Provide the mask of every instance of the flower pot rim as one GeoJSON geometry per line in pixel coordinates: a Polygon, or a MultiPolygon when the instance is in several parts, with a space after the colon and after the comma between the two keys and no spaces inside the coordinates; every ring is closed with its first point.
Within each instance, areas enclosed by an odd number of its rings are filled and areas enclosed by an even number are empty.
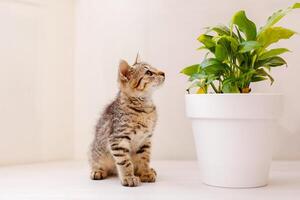
{"type": "Polygon", "coordinates": [[[185,97],[186,109],[186,113],[189,118],[216,119],[276,119],[281,116],[283,108],[282,104],[284,96],[282,94],[274,93],[263,93],[241,94],[235,94],[224,94],[186,94],[185,97]]]}
{"type": "Polygon", "coordinates": [[[185,94],[185,96],[202,96],[200,95],[207,96],[283,96],[283,94],[281,93],[209,93],[207,94],[185,94]]]}

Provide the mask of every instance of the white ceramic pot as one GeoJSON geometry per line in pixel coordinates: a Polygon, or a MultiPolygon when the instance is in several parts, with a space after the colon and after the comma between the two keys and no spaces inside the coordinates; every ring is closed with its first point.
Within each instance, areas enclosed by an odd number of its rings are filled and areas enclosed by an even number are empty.
{"type": "Polygon", "coordinates": [[[280,115],[282,111],[282,95],[278,94],[188,94],[186,97],[186,111],[187,115],[192,121],[193,130],[196,146],[198,160],[202,176],[202,181],[206,184],[214,186],[243,188],[248,187],[258,187],[267,185],[269,170],[272,158],[272,134],[276,129],[276,120],[280,115]]]}

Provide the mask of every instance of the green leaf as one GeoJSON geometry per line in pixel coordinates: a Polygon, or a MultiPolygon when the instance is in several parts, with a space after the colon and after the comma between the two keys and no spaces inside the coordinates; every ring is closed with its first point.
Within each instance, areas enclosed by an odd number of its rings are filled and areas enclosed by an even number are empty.
{"type": "Polygon", "coordinates": [[[200,47],[195,50],[209,50],[207,47],[203,46],[200,47]]]}
{"type": "Polygon", "coordinates": [[[240,33],[239,29],[235,26],[235,28],[237,32],[238,38],[240,43],[245,41],[245,40],[240,33]]]}
{"type": "Polygon", "coordinates": [[[291,7],[294,9],[300,8],[300,3],[296,3],[291,7]]]}
{"type": "Polygon", "coordinates": [[[209,30],[215,31],[217,34],[222,35],[226,35],[230,36],[230,29],[227,27],[222,25],[218,25],[218,26],[213,27],[209,30]]]}
{"type": "Polygon", "coordinates": [[[244,33],[248,41],[253,40],[257,39],[256,38],[257,33],[256,26],[252,21],[248,19],[244,11],[243,10],[238,12],[233,16],[232,21],[232,25],[230,26],[233,26],[233,24],[237,25],[240,31],[244,33]]]}
{"type": "Polygon", "coordinates": [[[260,76],[254,75],[251,80],[251,82],[257,82],[266,80],[268,79],[263,76],[260,76]]]}
{"type": "Polygon", "coordinates": [[[223,93],[240,93],[240,92],[237,85],[236,80],[231,78],[229,78],[223,81],[222,90],[223,93]]]}
{"type": "Polygon", "coordinates": [[[216,65],[221,65],[222,63],[218,60],[214,58],[207,58],[209,59],[205,59],[201,64],[202,68],[205,68],[209,66],[216,65]]]}
{"type": "Polygon", "coordinates": [[[300,8],[300,3],[296,3],[292,6],[287,8],[288,9],[280,10],[272,14],[268,19],[266,25],[264,25],[264,26],[260,28],[260,33],[271,27],[279,21],[286,15],[291,11],[294,9],[300,8]]]}
{"type": "Polygon", "coordinates": [[[202,43],[205,47],[210,48],[214,47],[215,45],[214,41],[212,40],[213,38],[214,37],[209,35],[203,34],[201,34],[197,39],[198,41],[202,43]]]}
{"type": "Polygon", "coordinates": [[[188,76],[190,76],[194,74],[199,73],[201,70],[201,66],[199,64],[196,64],[189,66],[183,69],[183,71],[182,69],[180,73],[182,73],[188,76]]]}
{"type": "Polygon", "coordinates": [[[274,67],[285,65],[287,65],[286,61],[282,58],[278,56],[273,56],[275,57],[266,58],[268,59],[258,61],[256,67],[257,65],[257,68],[261,66],[274,67]]]}
{"type": "Polygon", "coordinates": [[[272,44],[277,42],[282,39],[288,39],[294,35],[295,33],[295,32],[289,29],[288,29],[281,27],[271,27],[267,29],[260,33],[257,39],[257,41],[261,43],[263,46],[265,48],[272,44]]]}
{"type": "Polygon", "coordinates": [[[228,56],[227,49],[223,46],[219,44],[216,45],[215,53],[215,57],[220,61],[224,61],[227,57],[228,56]]]}
{"type": "Polygon", "coordinates": [[[194,73],[196,74],[192,74],[189,79],[189,81],[193,81],[198,79],[199,80],[206,79],[208,76],[206,74],[202,73],[194,73]]]}
{"type": "Polygon", "coordinates": [[[286,61],[282,58],[278,56],[274,56],[276,57],[272,57],[268,59],[267,60],[266,64],[265,62],[264,65],[272,67],[282,66],[283,65],[287,65],[286,61]]]}
{"type": "Polygon", "coordinates": [[[274,80],[275,79],[262,68],[260,68],[256,70],[256,74],[262,76],[268,77],[270,79],[271,83],[271,86],[273,84],[274,80]]]}
{"type": "Polygon", "coordinates": [[[229,66],[219,61],[218,59],[214,58],[207,58],[209,59],[205,59],[201,64],[201,68],[202,67],[205,73],[209,75],[209,74],[220,75],[229,70],[229,66]]]}
{"type": "Polygon", "coordinates": [[[218,76],[216,76],[212,74],[211,74],[207,77],[206,84],[210,84],[214,81],[218,79],[218,76]]]}
{"type": "Polygon", "coordinates": [[[230,52],[234,52],[233,53],[237,51],[239,44],[238,39],[233,37],[227,36],[223,35],[225,36],[221,36],[214,38],[214,39],[216,43],[221,45],[225,48],[226,48],[228,54],[230,54],[230,52]]]}
{"type": "Polygon", "coordinates": [[[256,49],[260,48],[262,46],[259,42],[255,41],[244,41],[246,42],[242,42],[240,45],[240,49],[239,52],[242,53],[249,52],[256,49]]]}
{"type": "Polygon", "coordinates": [[[250,68],[246,68],[244,72],[241,74],[240,75],[238,79],[237,80],[237,84],[239,88],[244,88],[249,86],[250,85],[252,76],[255,74],[256,70],[250,68]]]}
{"type": "Polygon", "coordinates": [[[268,58],[276,56],[284,53],[289,52],[289,50],[285,48],[274,48],[276,49],[272,49],[263,53],[259,56],[258,60],[264,60],[268,58]]]}
{"type": "Polygon", "coordinates": [[[226,35],[227,36],[232,36],[236,38],[237,38],[237,35],[235,33],[231,32],[229,28],[223,25],[217,25],[219,26],[210,27],[207,32],[208,33],[213,31],[219,35],[220,36],[226,35]]]}

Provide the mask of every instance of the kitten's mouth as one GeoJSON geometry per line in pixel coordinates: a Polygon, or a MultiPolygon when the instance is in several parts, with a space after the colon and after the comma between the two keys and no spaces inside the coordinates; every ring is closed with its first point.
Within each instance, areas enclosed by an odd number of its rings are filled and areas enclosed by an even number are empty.
{"type": "Polygon", "coordinates": [[[161,81],[160,80],[160,85],[162,85],[165,81],[165,77],[164,75],[161,81]]]}
{"type": "Polygon", "coordinates": [[[159,75],[160,81],[159,85],[162,85],[165,81],[165,73],[163,72],[161,72],[159,73],[160,77],[159,75]]]}
{"type": "Polygon", "coordinates": [[[159,81],[156,85],[158,87],[162,86],[164,84],[165,78],[163,78],[163,79],[159,81]]]}

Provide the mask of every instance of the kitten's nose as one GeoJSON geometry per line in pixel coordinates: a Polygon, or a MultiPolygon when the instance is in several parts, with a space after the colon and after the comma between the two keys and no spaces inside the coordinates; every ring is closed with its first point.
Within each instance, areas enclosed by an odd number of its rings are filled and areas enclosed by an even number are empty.
{"type": "Polygon", "coordinates": [[[159,72],[158,74],[164,77],[165,77],[165,73],[163,72],[159,72]]]}

